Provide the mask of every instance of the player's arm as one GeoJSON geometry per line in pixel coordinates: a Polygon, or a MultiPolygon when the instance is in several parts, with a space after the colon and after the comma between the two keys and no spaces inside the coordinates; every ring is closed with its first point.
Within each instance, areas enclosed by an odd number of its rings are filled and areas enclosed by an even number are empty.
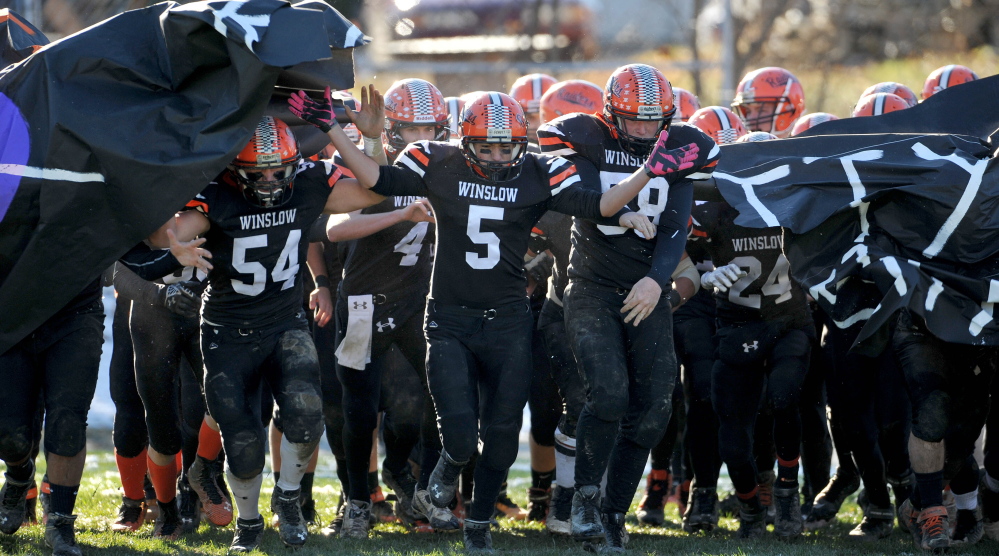
{"type": "Polygon", "coordinates": [[[548,177],[552,195],[548,201],[548,208],[557,212],[589,219],[601,225],[618,226],[636,229],[643,237],[650,238],[655,235],[655,226],[643,215],[632,212],[628,209],[621,208],[609,215],[603,214],[603,196],[600,192],[599,172],[589,160],[580,156],[575,156],[570,159],[557,158],[549,164],[548,177]]]}
{"type": "MultiPolygon", "coordinates": [[[[335,184],[327,199],[323,212],[327,214],[338,214],[347,213],[371,206],[383,201],[385,197],[359,185],[358,180],[354,179],[339,179],[335,184]]],[[[354,151],[359,152],[355,147],[354,151]]]]}
{"type": "Polygon", "coordinates": [[[671,276],[673,287],[670,293],[670,304],[674,310],[678,308],[697,293],[700,288],[700,275],[690,259],[686,251],[683,251],[680,262],[674,271],[671,276]]]}
{"type": "MultiPolygon", "coordinates": [[[[121,257],[118,262],[131,270],[144,280],[154,280],[172,273],[184,267],[168,249],[152,249],[142,241],[121,257]]],[[[107,283],[108,287],[112,285],[114,265],[112,265],[107,283]]]]}
{"type": "Polygon", "coordinates": [[[677,267],[684,250],[687,234],[687,226],[693,201],[692,187],[689,181],[684,181],[671,187],[666,205],[660,216],[656,245],[653,251],[652,262],[649,273],[634,285],[625,300],[621,312],[626,313],[625,322],[634,321],[635,327],[655,309],[663,292],[670,287],[672,274],[677,267]]]}
{"type": "Polygon", "coordinates": [[[363,238],[405,221],[418,222],[435,222],[431,212],[431,207],[425,199],[420,199],[403,208],[389,212],[373,214],[362,214],[358,211],[350,212],[343,218],[330,218],[326,230],[328,239],[333,242],[344,241],[363,238]]]}
{"type": "Polygon", "coordinates": [[[308,247],[306,262],[316,287],[309,295],[309,308],[314,310],[314,318],[317,325],[323,327],[329,322],[332,316],[333,308],[331,289],[331,284],[325,264],[324,253],[324,246],[322,242],[311,242],[308,247]]]}

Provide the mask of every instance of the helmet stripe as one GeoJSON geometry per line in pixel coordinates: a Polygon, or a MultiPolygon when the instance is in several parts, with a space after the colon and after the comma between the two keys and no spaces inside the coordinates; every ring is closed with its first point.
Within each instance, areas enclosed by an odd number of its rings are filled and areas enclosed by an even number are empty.
{"type": "Polygon", "coordinates": [[[948,88],[951,84],[949,82],[953,71],[955,67],[954,65],[947,65],[941,75],[938,86],[940,90],[948,88]]]}
{"type": "Polygon", "coordinates": [[[541,77],[536,75],[532,79],[532,93],[533,99],[538,100],[542,97],[542,81],[541,77]]]}
{"type": "Polygon", "coordinates": [[[885,113],[885,103],[887,96],[883,93],[878,93],[875,98],[874,115],[881,115],[885,113]]]}

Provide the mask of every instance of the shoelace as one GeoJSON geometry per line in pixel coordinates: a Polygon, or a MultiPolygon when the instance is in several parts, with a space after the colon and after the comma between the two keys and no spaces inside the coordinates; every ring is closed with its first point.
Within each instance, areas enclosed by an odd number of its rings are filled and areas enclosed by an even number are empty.
{"type": "Polygon", "coordinates": [[[256,541],[263,529],[261,526],[260,528],[254,527],[237,527],[236,537],[233,544],[241,546],[247,546],[252,544],[256,544],[256,541]]]}
{"type": "Polygon", "coordinates": [[[300,509],[298,497],[291,498],[287,498],[283,496],[278,496],[277,504],[280,516],[281,522],[291,526],[298,526],[300,523],[300,509]]]}
{"type": "Polygon", "coordinates": [[[487,529],[467,529],[468,540],[471,541],[472,545],[477,548],[484,548],[487,546],[486,539],[486,535],[487,529]]]}
{"type": "Polygon", "coordinates": [[[217,484],[209,469],[207,467],[203,467],[199,475],[198,480],[200,485],[209,498],[212,504],[222,504],[222,499],[217,484]]]}
{"type": "Polygon", "coordinates": [[[922,528],[925,536],[935,537],[944,534],[944,525],[943,523],[946,518],[942,513],[935,513],[928,516],[923,522],[922,528]]]}
{"type": "Polygon", "coordinates": [[[761,505],[766,506],[773,506],[772,485],[760,485],[758,490],[758,494],[761,505]]]}
{"type": "Polygon", "coordinates": [[[119,508],[119,520],[126,523],[130,523],[138,521],[140,514],[144,509],[141,504],[138,505],[124,504],[119,508]]]}

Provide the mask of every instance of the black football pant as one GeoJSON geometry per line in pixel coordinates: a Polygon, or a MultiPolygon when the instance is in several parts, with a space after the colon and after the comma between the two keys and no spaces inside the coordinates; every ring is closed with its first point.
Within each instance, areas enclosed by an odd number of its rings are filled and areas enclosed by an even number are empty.
{"type": "Polygon", "coordinates": [[[609,476],[602,511],[626,513],[630,505],[651,450],[663,437],[672,411],[672,399],[677,373],[676,355],[673,347],[671,310],[666,298],[662,296],[655,310],[637,326],[624,322],[624,315],[620,311],[627,292],[576,280],[566,290],[564,299],[567,331],[586,391],[586,402],[580,415],[576,431],[577,443],[575,477],[576,486],[599,485],[605,472],[609,476]]]}
{"type": "MultiPolygon", "coordinates": [[[[425,382],[426,344],[422,331],[423,296],[416,295],[414,299],[404,299],[395,303],[376,304],[373,316],[371,363],[362,371],[337,364],[336,372],[343,389],[344,442],[351,499],[367,501],[369,497],[367,478],[372,446],[372,432],[376,429],[379,410],[385,408],[385,436],[386,450],[384,467],[395,475],[407,470],[409,456],[422,434],[431,438],[437,434],[432,408],[423,386],[425,382]],[[387,355],[394,344],[408,363],[400,365],[387,355]],[[386,385],[385,379],[390,377],[396,379],[386,385]]],[[[337,346],[346,335],[349,312],[347,300],[340,297],[336,308],[337,346]]],[[[435,461],[429,462],[432,470],[435,461]]]]}
{"type": "Polygon", "coordinates": [[[717,335],[718,356],[712,369],[712,404],[719,421],[719,452],[728,469],[737,493],[749,493],[756,487],[758,466],[754,453],[754,432],[770,432],[768,427],[757,426],[757,412],[769,410],[773,420],[772,433],[777,456],[786,461],[796,460],[800,456],[801,428],[798,403],[802,384],[808,369],[813,327],[788,329],[779,323],[750,322],[738,324],[720,324],[717,335]]]}
{"type": "Polygon", "coordinates": [[[131,312],[131,303],[123,298],[116,304],[112,325],[113,348],[109,366],[110,395],[115,406],[115,413],[113,429],[113,444],[117,453],[127,458],[137,457],[148,444],[148,435],[145,423],[145,411],[137,389],[131,335],[129,329],[129,316],[131,312]]]}
{"type": "Polygon", "coordinates": [[[85,448],[88,411],[96,390],[103,340],[104,321],[103,304],[99,295],[93,301],[75,313],[58,313],[0,356],[0,458],[7,462],[19,462],[32,455],[40,403],[44,408],[44,447],[46,452],[71,458],[85,448]]]}
{"type": "Polygon", "coordinates": [[[562,412],[556,427],[569,438],[575,438],[577,422],[585,400],[585,391],[567,335],[563,308],[550,299],[546,299],[538,319],[538,329],[542,333],[549,364],[550,373],[557,387],[558,393],[562,401],[562,412]]]}
{"type": "Polygon", "coordinates": [[[827,383],[830,412],[839,427],[843,429],[846,448],[856,465],[871,503],[880,508],[890,507],[890,500],[886,482],[888,478],[901,478],[909,474],[908,445],[911,415],[907,395],[893,349],[889,346],[876,358],[848,352],[862,327],[856,326],[844,330],[834,326],[828,326],[826,335],[833,357],[827,383]]]}
{"type": "MultiPolygon", "coordinates": [[[[987,420],[986,438],[984,448],[984,466],[989,475],[994,478],[999,479],[999,410],[995,411],[990,411],[987,420]]],[[[999,406],[999,381],[994,378],[991,387],[990,400],[999,406]]]]}
{"type": "Polygon", "coordinates": [[[912,435],[926,442],[936,443],[945,439],[947,456],[943,476],[948,479],[955,477],[973,452],[974,446],[988,415],[990,389],[996,365],[996,349],[990,346],[972,346],[945,342],[932,334],[920,317],[902,309],[899,313],[893,343],[903,375],[911,404],[912,416],[912,435]]]}
{"type": "Polygon", "coordinates": [[[816,325],[816,335],[813,339],[809,368],[803,383],[799,404],[802,432],[801,451],[801,468],[803,472],[804,482],[801,489],[804,499],[810,503],[829,481],[833,447],[827,420],[827,399],[825,383],[831,362],[828,349],[821,344],[824,313],[817,309],[812,312],[816,325]]]}
{"type": "MultiPolygon", "coordinates": [[[[674,386],[671,403],[673,410],[662,438],[650,451],[650,459],[651,469],[670,471],[673,467],[677,444],[681,439],[680,433],[685,429],[686,413],[681,380],[680,382],[679,372],[674,386]]],[[[674,476],[679,479],[683,478],[682,469],[678,468],[674,470],[674,476]]]]}
{"type": "Polygon", "coordinates": [[[473,520],[489,520],[493,514],[495,502],[507,472],[516,459],[524,408],[528,400],[532,374],[531,334],[534,319],[526,299],[487,311],[443,304],[430,299],[426,310],[425,333],[428,345],[426,368],[444,451],[453,461],[466,462],[472,458],[481,439],[482,449],[475,466],[473,499],[468,517],[473,520]]]}
{"type": "Polygon", "coordinates": [[[317,443],[323,431],[322,402],[317,354],[305,318],[300,314],[283,322],[259,329],[241,329],[202,323],[201,340],[205,369],[205,392],[209,413],[219,425],[227,458],[228,469],[239,479],[249,480],[261,473],[265,462],[266,431],[262,425],[261,404],[262,385],[266,381],[280,410],[283,432],[290,443],[301,444],[317,443]]]}
{"type": "Polygon", "coordinates": [[[687,415],[684,436],[685,447],[690,461],[693,477],[697,487],[716,488],[721,464],[718,439],[718,420],[711,403],[711,380],[715,349],[715,324],[713,319],[693,318],[675,322],[674,332],[677,355],[681,363],[687,415]]]}
{"type": "Polygon", "coordinates": [[[145,411],[145,420],[150,446],[159,454],[170,455],[180,452],[200,427],[205,407],[200,391],[202,362],[200,339],[199,318],[179,316],[164,307],[133,301],[130,320],[130,328],[135,358],[135,380],[145,411]],[[196,396],[182,396],[183,386],[192,382],[198,386],[196,396]]]}
{"type": "Polygon", "coordinates": [[[343,410],[343,390],[336,373],[336,362],[335,351],[337,347],[335,322],[331,320],[323,327],[313,326],[313,337],[317,351],[322,394],[322,408],[324,420],[326,437],[336,462],[336,470],[343,492],[347,492],[349,488],[349,482],[343,437],[345,424],[343,410]]]}
{"type": "Polygon", "coordinates": [[[543,307],[538,307],[536,311],[532,311],[536,323],[532,328],[531,343],[533,373],[528,405],[530,412],[531,429],[530,433],[535,442],[540,446],[551,447],[555,446],[555,431],[562,415],[562,401],[558,386],[553,375],[546,342],[546,335],[537,325],[541,318],[540,311],[543,307]]]}

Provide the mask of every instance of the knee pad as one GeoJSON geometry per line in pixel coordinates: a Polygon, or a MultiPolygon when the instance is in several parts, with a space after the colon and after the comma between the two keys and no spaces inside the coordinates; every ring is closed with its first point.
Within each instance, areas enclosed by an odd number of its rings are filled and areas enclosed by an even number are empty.
{"type": "Polygon", "coordinates": [[[912,433],[918,438],[926,442],[940,442],[947,432],[949,425],[949,418],[950,396],[941,390],[937,390],[930,393],[919,407],[918,416],[913,422],[912,433]]]}
{"type": "Polygon", "coordinates": [[[476,465],[483,465],[490,469],[500,471],[508,469],[516,461],[517,453],[517,445],[519,438],[519,428],[511,424],[509,425],[492,425],[488,432],[489,439],[484,444],[484,450],[477,460],[476,465]],[[511,446],[503,446],[505,440],[508,440],[511,446]]]}
{"type": "Polygon", "coordinates": [[[45,437],[45,448],[48,452],[65,457],[73,457],[86,447],[86,414],[80,415],[76,412],[66,408],[56,408],[46,414],[45,437]]]}
{"type": "Polygon", "coordinates": [[[672,405],[671,400],[668,396],[660,400],[656,400],[651,408],[646,411],[638,422],[634,423],[627,431],[622,431],[623,436],[644,449],[650,450],[662,440],[672,415],[672,405]]]}
{"type": "Polygon", "coordinates": [[[264,439],[262,429],[258,432],[250,431],[241,431],[228,438],[223,432],[223,441],[228,469],[238,478],[244,480],[251,480],[262,472],[265,458],[264,451],[264,439]]]}
{"type": "Polygon", "coordinates": [[[12,428],[4,427],[0,428],[0,459],[17,462],[22,460],[30,455],[32,444],[32,427],[28,426],[21,426],[12,428]]]}
{"type": "Polygon", "coordinates": [[[605,391],[588,399],[585,405],[588,411],[602,421],[612,422],[616,422],[621,420],[627,411],[628,407],[629,399],[627,387],[616,389],[612,391],[605,391]]]}
{"type": "Polygon", "coordinates": [[[292,443],[306,443],[317,441],[322,435],[324,428],[324,420],[322,410],[322,397],[314,386],[304,381],[292,380],[286,385],[280,397],[284,400],[284,404],[280,409],[282,430],[292,443]]]}

